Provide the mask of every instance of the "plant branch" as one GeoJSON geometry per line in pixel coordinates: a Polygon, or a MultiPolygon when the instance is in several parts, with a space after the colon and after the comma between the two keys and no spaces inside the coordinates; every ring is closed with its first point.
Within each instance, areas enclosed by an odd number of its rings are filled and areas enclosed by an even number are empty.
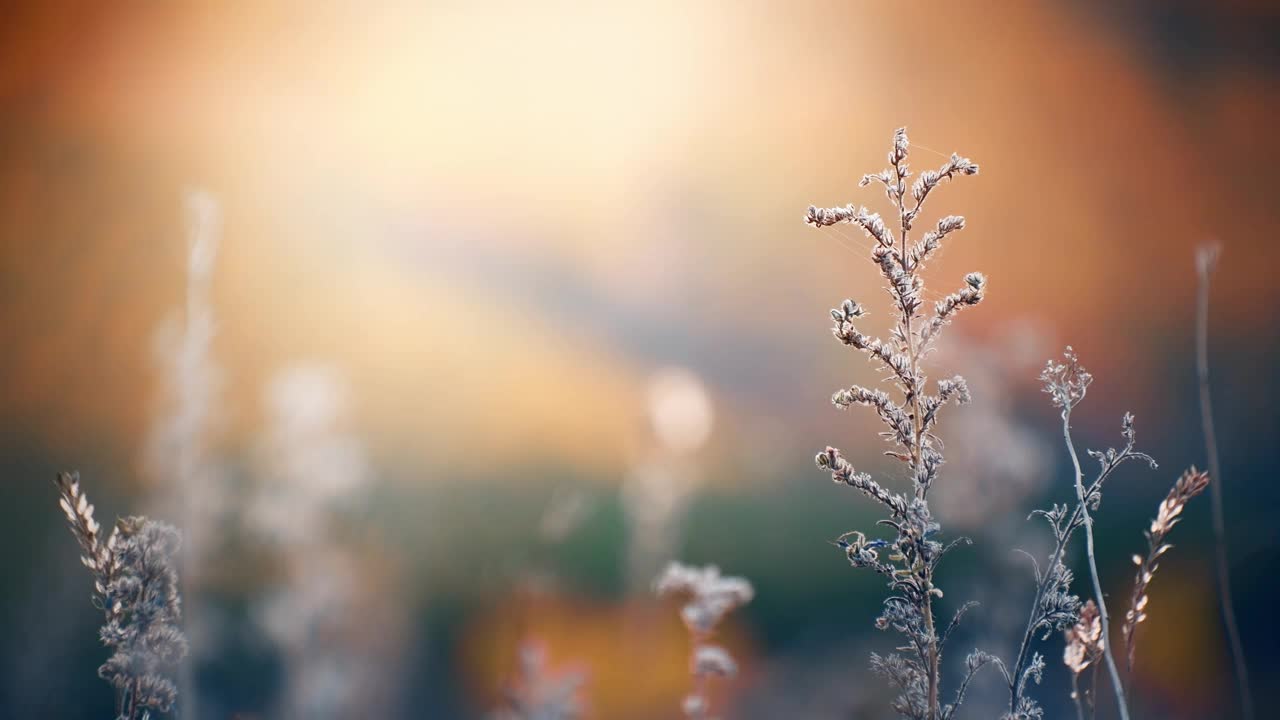
{"type": "Polygon", "coordinates": [[[1102,649],[1116,697],[1118,711],[1121,720],[1129,720],[1127,704],[1122,682],[1111,649],[1109,639],[1108,614],[1096,563],[1092,521],[1087,504],[1082,471],[1076,451],[1070,435],[1070,416],[1071,406],[1064,406],[1062,413],[1063,425],[1063,437],[1073,464],[1077,499],[1086,535],[1087,557],[1093,588],[1100,614],[1102,633],[1102,649]]]}

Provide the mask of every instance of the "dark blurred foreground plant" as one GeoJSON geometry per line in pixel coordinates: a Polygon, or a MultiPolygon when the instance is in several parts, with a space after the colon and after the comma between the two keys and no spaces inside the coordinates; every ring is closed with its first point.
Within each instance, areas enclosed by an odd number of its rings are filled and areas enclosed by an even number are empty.
{"type": "Polygon", "coordinates": [[[60,504],[83,554],[81,560],[91,573],[94,581],[93,604],[105,613],[105,622],[98,635],[112,653],[97,673],[116,689],[116,715],[118,720],[149,720],[153,713],[168,713],[174,708],[178,688],[165,673],[187,653],[187,641],[180,628],[180,601],[173,559],[181,541],[174,527],[142,517],[119,518],[109,537],[104,540],[90,504],[80,486],[78,473],[61,473],[54,479],[60,493],[60,504]]]}

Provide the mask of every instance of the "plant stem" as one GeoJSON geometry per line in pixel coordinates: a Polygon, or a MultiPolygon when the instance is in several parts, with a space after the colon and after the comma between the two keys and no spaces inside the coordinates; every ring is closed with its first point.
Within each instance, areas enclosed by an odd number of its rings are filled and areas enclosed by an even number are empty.
{"type": "Polygon", "coordinates": [[[1210,490],[1217,573],[1217,584],[1221,614],[1232,656],[1240,702],[1241,716],[1245,720],[1254,720],[1254,710],[1247,668],[1234,610],[1226,545],[1222,490],[1222,476],[1211,402],[1208,362],[1208,321],[1210,278],[1213,267],[1212,260],[1201,260],[1197,297],[1196,355],[1202,428],[1211,478],[1210,490]]]}
{"type": "Polygon", "coordinates": [[[1080,695],[1079,680],[1079,674],[1072,672],[1072,691],[1071,695],[1075,708],[1078,720],[1084,720],[1084,714],[1082,702],[1080,695]]]}
{"type": "MultiPolygon", "coordinates": [[[[1010,703],[1010,713],[1014,711],[1020,699],[1020,678],[1028,656],[1028,651],[1034,639],[1037,619],[1041,602],[1046,588],[1048,575],[1046,571],[1037,585],[1033,600],[1031,613],[1015,661],[1012,672],[1009,676],[1011,698],[1010,703]]],[[[1057,566],[1065,552],[1066,545],[1065,538],[1055,532],[1056,538],[1054,551],[1050,556],[1050,561],[1046,568],[1052,568],[1057,566]]],[[[1068,527],[1075,522],[1076,518],[1079,514],[1079,507],[1077,507],[1070,520],[1068,527]]]]}
{"type": "MultiPolygon", "coordinates": [[[[917,343],[912,328],[913,309],[906,305],[905,298],[899,298],[902,309],[903,335],[906,341],[912,381],[907,389],[912,410],[913,436],[912,460],[913,482],[922,477],[924,432],[921,408],[919,400],[924,384],[920,375],[917,343]]],[[[932,571],[926,562],[922,574],[923,585],[926,589],[923,612],[926,630],[929,638],[928,655],[928,720],[937,720],[940,716],[939,698],[940,668],[940,654],[938,646],[932,609],[932,571]]],[[[905,185],[899,172],[897,200],[900,231],[900,250],[898,260],[904,272],[914,275],[917,269],[908,263],[910,229],[908,223],[908,210],[904,201],[905,185]]],[[[915,493],[919,499],[924,500],[929,486],[917,482],[915,493]]]]}
{"type": "Polygon", "coordinates": [[[1090,720],[1094,720],[1096,717],[1098,674],[1099,667],[1097,663],[1093,663],[1089,694],[1087,697],[1087,701],[1089,709],[1089,716],[1090,720]]]}
{"type": "Polygon", "coordinates": [[[1121,720],[1129,720],[1127,703],[1121,679],[1110,648],[1108,614],[1096,564],[1092,518],[1088,509],[1080,463],[1070,435],[1070,406],[1063,408],[1063,436],[1073,464],[1077,497],[1086,535],[1087,558],[1093,587],[1100,616],[1102,649],[1116,697],[1118,710],[1121,720]]]}
{"type": "Polygon", "coordinates": [[[126,704],[126,709],[125,720],[134,720],[137,699],[139,680],[135,677],[130,683],[128,691],[128,696],[126,704]]]}
{"type": "MultiPolygon", "coordinates": [[[[926,631],[929,639],[928,654],[928,720],[936,720],[939,716],[939,703],[940,659],[932,607],[932,572],[926,562],[922,574],[923,585],[926,589],[923,611],[926,631]]],[[[911,390],[912,416],[914,428],[915,442],[913,462],[913,474],[920,478],[923,461],[922,444],[925,440],[920,417],[919,394],[920,390],[918,363],[912,335],[910,313],[903,317],[909,346],[908,352],[911,362],[911,372],[915,385],[911,390]]],[[[927,487],[919,484],[916,489],[917,496],[923,500],[927,492],[927,487]]],[[[904,232],[904,247],[906,237],[904,232]]]]}
{"type": "Polygon", "coordinates": [[[939,667],[940,661],[935,632],[935,628],[931,604],[931,599],[927,597],[924,612],[926,631],[930,637],[929,654],[929,702],[928,719],[933,720],[938,717],[939,677],[939,667]]]}

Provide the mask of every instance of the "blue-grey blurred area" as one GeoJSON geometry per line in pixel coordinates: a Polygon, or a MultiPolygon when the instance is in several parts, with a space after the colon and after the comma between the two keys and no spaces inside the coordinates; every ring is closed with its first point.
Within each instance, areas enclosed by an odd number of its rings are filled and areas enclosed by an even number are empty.
{"type": "MultiPolygon", "coordinates": [[[[1123,618],[1149,519],[1183,468],[1205,464],[1194,349],[1197,246],[1222,243],[1211,299],[1209,350],[1232,581],[1257,706],[1279,703],[1280,643],[1270,612],[1277,568],[1278,381],[1277,202],[1280,14],[1269,2],[1038,2],[1034,3],[623,3],[125,4],[13,3],[0,10],[0,478],[0,717],[105,718],[113,711],[89,580],[57,504],[54,473],[76,468],[102,523],[142,512],[182,527],[186,625],[193,652],[179,677],[183,718],[481,718],[497,707],[526,647],[542,648],[550,681],[580,672],[586,718],[675,718],[688,684],[689,641],[674,603],[653,598],[651,582],[668,560],[714,564],[755,584],[755,598],[720,629],[742,672],[714,695],[726,718],[888,718],[889,689],[869,671],[868,654],[891,652],[897,639],[872,627],[886,589],[828,542],[847,530],[875,531],[870,501],[813,467],[814,454],[830,444],[891,488],[906,487],[869,410],[833,408],[832,391],[882,379],[876,368],[831,338],[829,310],[849,296],[869,307],[868,332],[884,333],[891,313],[860,230],[804,226],[805,208],[856,203],[887,211],[883,194],[857,180],[882,169],[895,127],[908,126],[913,170],[940,166],[954,150],[981,164],[981,174],[939,187],[925,215],[968,218],[927,272],[930,304],[980,269],[991,279],[986,302],[959,317],[927,360],[931,377],[966,376],[975,401],[947,411],[940,427],[947,460],[931,500],[946,535],[974,540],[947,558],[943,613],[975,600],[943,663],[953,688],[969,647],[1014,654],[1034,592],[1031,564],[1015,548],[1043,557],[1051,538],[1029,511],[1075,497],[1058,417],[1035,378],[1070,343],[1097,380],[1072,420],[1080,449],[1118,446],[1122,413],[1135,412],[1139,446],[1159,459],[1158,471],[1130,465],[1110,481],[1096,519],[1099,565],[1114,618],[1123,618]]],[[[1153,582],[1130,687],[1136,718],[1237,717],[1235,685],[1219,616],[1208,496],[1192,501],[1153,582]]],[[[1075,717],[1057,635],[1039,645],[1050,666],[1035,694],[1052,718],[1075,717]]],[[[998,717],[1008,696],[995,672],[978,676],[961,717],[998,717]]],[[[1082,544],[1076,545],[1077,591],[1087,593],[1082,544]]],[[[1115,714],[1104,676],[1097,717],[1115,714]]]]}

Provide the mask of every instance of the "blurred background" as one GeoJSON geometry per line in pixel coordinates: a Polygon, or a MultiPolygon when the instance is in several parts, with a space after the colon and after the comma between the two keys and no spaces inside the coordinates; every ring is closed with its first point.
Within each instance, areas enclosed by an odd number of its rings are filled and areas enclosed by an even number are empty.
{"type": "MultiPolygon", "coordinates": [[[[877,333],[889,316],[860,231],[805,227],[805,207],[885,202],[856,179],[882,168],[894,127],[908,126],[916,172],[959,152],[981,163],[982,175],[940,188],[925,219],[958,212],[969,222],[927,271],[932,297],[952,291],[972,269],[990,276],[988,301],[950,328],[929,371],[968,376],[976,400],[943,419],[948,460],[932,504],[947,533],[975,539],[944,568],[945,606],[980,600],[948,658],[955,674],[969,645],[1012,656],[1033,592],[1029,570],[1011,548],[1044,552],[1049,538],[1026,512],[1073,495],[1057,417],[1035,382],[1041,364],[1071,343],[1097,380],[1073,421],[1081,447],[1115,446],[1126,409],[1159,471],[1130,466],[1112,481],[1097,519],[1100,564],[1115,616],[1122,616],[1147,521],[1183,467],[1204,463],[1194,368],[1194,248],[1211,239],[1224,245],[1213,291],[1210,346],[1232,572],[1258,706],[1280,703],[1280,639],[1271,613],[1280,565],[1277,523],[1277,320],[1280,14],[1269,2],[1062,1],[1014,3],[519,3],[5,3],[0,14],[0,706],[9,717],[104,718],[112,711],[88,580],[55,502],[54,472],[77,468],[102,520],[142,512],[183,526],[188,542],[189,715],[204,718],[480,718],[497,706],[524,644],[544,647],[549,674],[582,672],[587,718],[674,718],[687,686],[688,639],[672,602],[652,598],[651,579],[669,559],[715,564],[756,584],[757,598],[721,628],[743,674],[716,697],[727,718],[885,718],[886,688],[868,672],[867,652],[890,652],[897,639],[872,629],[884,588],[826,543],[847,529],[871,529],[875,509],[813,467],[813,454],[829,444],[898,485],[870,413],[836,411],[832,390],[878,379],[872,366],[830,338],[828,309],[850,296],[869,306],[877,333]]],[[[1153,585],[1133,689],[1140,717],[1235,717],[1230,659],[1219,628],[1207,497],[1193,502],[1153,585]]],[[[1052,719],[1071,713],[1058,636],[1043,645],[1051,667],[1038,694],[1052,719]]],[[[996,717],[1006,696],[993,673],[977,679],[965,717],[996,717]]]]}

